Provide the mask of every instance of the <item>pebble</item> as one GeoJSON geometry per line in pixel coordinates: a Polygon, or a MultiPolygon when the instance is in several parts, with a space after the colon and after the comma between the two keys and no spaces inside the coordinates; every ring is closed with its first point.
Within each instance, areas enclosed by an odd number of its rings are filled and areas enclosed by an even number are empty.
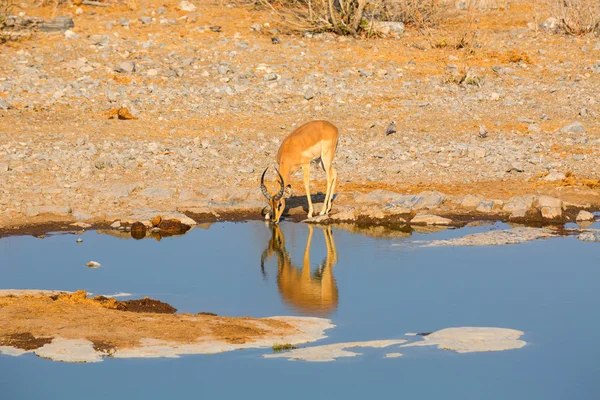
{"type": "Polygon", "coordinates": [[[584,126],[581,122],[575,121],[571,123],[562,127],[561,130],[562,133],[585,133],[586,131],[585,127],[584,126]]]}

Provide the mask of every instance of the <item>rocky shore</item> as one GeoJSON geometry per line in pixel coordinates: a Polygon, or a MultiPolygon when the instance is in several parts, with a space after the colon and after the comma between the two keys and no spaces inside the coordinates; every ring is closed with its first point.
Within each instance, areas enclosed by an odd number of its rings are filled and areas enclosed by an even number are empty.
{"type": "MultiPolygon", "coordinates": [[[[94,226],[149,221],[157,215],[192,222],[260,218],[265,204],[257,184],[263,168],[273,164],[280,140],[295,127],[311,119],[330,119],[342,132],[335,163],[340,179],[331,219],[314,222],[341,221],[451,225],[478,218],[542,224],[594,219],[586,212],[600,209],[600,124],[598,120],[600,96],[600,41],[594,36],[566,37],[532,28],[533,9],[528,2],[517,2],[507,11],[492,10],[479,14],[477,44],[471,52],[431,44],[417,30],[374,40],[339,37],[327,34],[286,35],[269,12],[240,6],[199,5],[192,11],[181,9],[178,2],[147,2],[142,8],[75,6],[59,9],[72,23],[50,32],[38,32],[31,38],[2,45],[0,60],[0,232],[48,222],[94,226]],[[385,136],[385,128],[391,120],[397,120],[397,133],[385,136]],[[128,116],[121,119],[120,108],[127,108],[128,116]],[[453,79],[465,72],[471,79],[453,79]]],[[[305,219],[304,192],[299,175],[292,181],[295,197],[290,203],[290,219],[305,219]]],[[[324,190],[324,173],[313,168],[313,195],[324,190]]],[[[47,8],[25,10],[40,20],[52,20],[47,8]]],[[[464,21],[465,14],[457,11],[449,21],[464,21]]]]}

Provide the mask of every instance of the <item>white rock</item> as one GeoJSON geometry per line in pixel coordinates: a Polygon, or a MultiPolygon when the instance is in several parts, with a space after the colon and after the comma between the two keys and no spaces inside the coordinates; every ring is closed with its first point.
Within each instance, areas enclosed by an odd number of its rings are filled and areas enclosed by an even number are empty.
{"type": "Polygon", "coordinates": [[[562,208],[563,204],[562,200],[559,199],[554,197],[543,195],[544,196],[539,196],[537,203],[538,208],[546,207],[553,208],[562,208]]]}
{"type": "Polygon", "coordinates": [[[543,180],[548,181],[558,181],[563,180],[567,177],[566,176],[564,173],[555,171],[553,171],[551,172],[543,178],[543,180]]]}
{"type": "Polygon", "coordinates": [[[561,132],[566,133],[583,133],[587,132],[583,124],[577,121],[575,121],[565,126],[561,129],[561,132]]]}
{"type": "Polygon", "coordinates": [[[80,36],[76,33],[70,30],[66,30],[64,33],[65,38],[68,39],[78,39],[80,36]]]}
{"type": "Polygon", "coordinates": [[[406,340],[399,339],[397,340],[378,340],[359,342],[355,342],[337,343],[326,345],[300,348],[278,353],[264,355],[265,358],[285,358],[289,360],[300,360],[314,362],[329,362],[334,361],[338,358],[347,357],[354,357],[362,354],[345,349],[361,347],[384,348],[392,345],[405,343],[406,340]]]}
{"type": "Polygon", "coordinates": [[[90,268],[98,268],[102,266],[101,264],[95,261],[91,261],[87,263],[86,266],[90,268]]]}
{"type": "Polygon", "coordinates": [[[457,327],[455,328],[448,328],[437,331],[423,337],[423,341],[405,344],[400,347],[423,346],[437,345],[438,348],[446,350],[453,350],[459,353],[500,351],[523,348],[527,342],[518,339],[525,333],[521,331],[510,329],[490,327],[457,327]]]}
{"type": "Polygon", "coordinates": [[[592,213],[585,210],[580,210],[576,218],[576,221],[593,221],[595,218],[593,214],[592,213]]]}
{"type": "Polygon", "coordinates": [[[488,246],[499,245],[516,244],[538,239],[554,237],[555,233],[547,229],[521,227],[505,230],[495,230],[487,232],[472,234],[457,238],[442,240],[436,240],[427,242],[421,246],[423,247],[454,246],[488,246]]]}
{"type": "Polygon", "coordinates": [[[183,11],[193,12],[194,11],[198,8],[197,7],[189,1],[185,0],[180,2],[178,8],[183,11]]]}

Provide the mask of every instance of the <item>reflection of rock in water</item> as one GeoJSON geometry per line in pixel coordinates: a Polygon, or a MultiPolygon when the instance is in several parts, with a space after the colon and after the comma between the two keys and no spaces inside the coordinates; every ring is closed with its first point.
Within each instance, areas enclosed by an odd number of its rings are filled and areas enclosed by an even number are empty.
{"type": "Polygon", "coordinates": [[[448,226],[438,225],[411,225],[411,226],[415,232],[422,234],[428,234],[440,232],[448,229],[448,226]]]}
{"type": "Polygon", "coordinates": [[[333,226],[338,229],[379,239],[388,239],[407,238],[411,236],[411,231],[409,226],[401,226],[396,229],[386,226],[379,226],[375,225],[361,226],[349,223],[337,223],[333,226]]]}
{"type": "Polygon", "coordinates": [[[146,237],[147,229],[145,225],[140,222],[136,222],[131,225],[131,236],[135,239],[142,239],[146,237]]]}
{"type": "MultiPolygon", "coordinates": [[[[158,241],[165,237],[180,235],[187,233],[192,227],[176,219],[161,219],[158,221],[158,225],[150,230],[149,235],[147,226],[141,221],[134,222],[128,229],[100,229],[95,232],[100,234],[104,234],[123,239],[133,238],[136,239],[143,239],[149,237],[156,239],[158,241]]],[[[211,224],[193,225],[200,228],[208,229],[211,224]]]]}
{"type": "Polygon", "coordinates": [[[308,237],[305,249],[302,268],[293,265],[290,255],[285,247],[285,241],[283,233],[278,224],[271,225],[272,236],[268,246],[263,252],[261,259],[261,269],[265,275],[264,263],[271,254],[276,254],[278,266],[277,281],[280,294],[284,302],[303,314],[321,316],[330,314],[337,308],[338,300],[338,290],[333,273],[333,267],[337,262],[337,255],[334,241],[331,226],[322,227],[328,255],[315,272],[311,274],[310,261],[310,249],[314,227],[308,224],[308,237]]]}

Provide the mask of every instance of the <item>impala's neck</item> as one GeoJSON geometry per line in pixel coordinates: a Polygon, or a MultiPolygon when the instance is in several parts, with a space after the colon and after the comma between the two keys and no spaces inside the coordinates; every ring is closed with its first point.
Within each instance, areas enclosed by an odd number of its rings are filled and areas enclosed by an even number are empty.
{"type": "Polygon", "coordinates": [[[284,162],[280,162],[279,165],[279,171],[283,179],[284,187],[286,187],[289,183],[291,172],[290,167],[284,162]]]}

